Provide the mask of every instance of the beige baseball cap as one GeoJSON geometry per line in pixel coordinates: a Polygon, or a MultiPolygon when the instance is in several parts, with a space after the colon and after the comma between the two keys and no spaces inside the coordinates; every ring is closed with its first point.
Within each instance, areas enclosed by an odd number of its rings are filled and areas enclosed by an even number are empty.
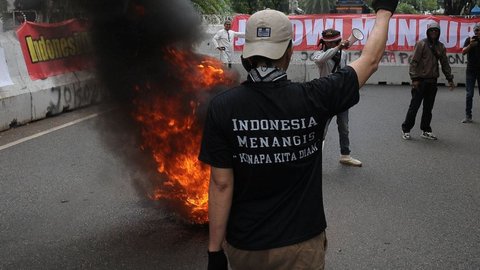
{"type": "Polygon", "coordinates": [[[290,21],[286,15],[278,10],[266,9],[255,13],[246,21],[245,42],[243,49],[243,58],[248,58],[252,56],[263,56],[270,59],[278,59],[282,57],[286,50],[292,37],[292,26],[290,21]]]}

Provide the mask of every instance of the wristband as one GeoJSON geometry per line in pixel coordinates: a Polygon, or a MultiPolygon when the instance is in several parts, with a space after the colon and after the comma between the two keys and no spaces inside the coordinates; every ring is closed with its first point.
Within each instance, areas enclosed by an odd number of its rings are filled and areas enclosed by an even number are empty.
{"type": "Polygon", "coordinates": [[[216,251],[212,252],[208,251],[208,270],[228,270],[228,263],[227,258],[223,250],[219,250],[221,251],[216,251]]]}

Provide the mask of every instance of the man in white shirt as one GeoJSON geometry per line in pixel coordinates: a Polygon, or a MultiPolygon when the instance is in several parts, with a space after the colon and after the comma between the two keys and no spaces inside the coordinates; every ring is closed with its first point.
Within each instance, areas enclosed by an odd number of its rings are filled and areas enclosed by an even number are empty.
{"type": "Polygon", "coordinates": [[[215,47],[220,53],[220,60],[231,69],[232,56],[233,52],[233,41],[235,37],[244,37],[244,32],[236,32],[231,29],[231,21],[227,19],[224,23],[224,29],[218,31],[214,36],[212,40],[215,47]]]}

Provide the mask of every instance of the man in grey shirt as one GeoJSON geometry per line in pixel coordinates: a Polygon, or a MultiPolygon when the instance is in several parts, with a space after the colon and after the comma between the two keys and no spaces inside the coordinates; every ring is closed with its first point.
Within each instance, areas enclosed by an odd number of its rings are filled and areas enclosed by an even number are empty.
{"type": "MultiPolygon", "coordinates": [[[[344,48],[348,48],[350,45],[348,40],[342,41],[342,37],[340,32],[334,29],[327,29],[322,32],[322,37],[319,43],[321,46],[320,51],[316,51],[312,56],[312,59],[318,67],[320,77],[324,77],[339,70],[340,68],[344,68],[347,64],[347,55],[343,50],[344,48]]],[[[341,156],[339,162],[346,165],[359,167],[363,166],[361,161],[350,156],[350,152],[349,129],[348,125],[349,121],[349,112],[347,110],[336,115],[337,124],[339,136],[339,140],[341,156]]],[[[328,130],[329,121],[326,126],[325,130],[324,139],[328,130]]]]}

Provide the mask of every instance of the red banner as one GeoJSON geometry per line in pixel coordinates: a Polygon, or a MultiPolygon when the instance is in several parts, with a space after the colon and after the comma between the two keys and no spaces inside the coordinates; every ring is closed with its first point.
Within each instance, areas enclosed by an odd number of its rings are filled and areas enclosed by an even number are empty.
{"type": "Polygon", "coordinates": [[[92,46],[86,23],[74,19],[54,24],[25,22],[17,31],[17,34],[27,66],[28,72],[32,80],[43,79],[51,76],[87,69],[92,66],[93,59],[90,55],[92,52],[92,46]]]}
{"type": "MultiPolygon", "coordinates": [[[[475,24],[480,21],[478,18],[464,18],[443,16],[419,15],[399,14],[393,16],[390,22],[389,31],[386,51],[412,51],[416,42],[426,37],[426,29],[428,24],[433,21],[439,23],[441,28],[440,40],[445,46],[448,53],[460,53],[462,49],[465,39],[469,36],[473,36],[473,28],[475,24]]],[[[311,51],[318,50],[317,44],[323,30],[333,28],[340,31],[345,39],[349,37],[353,28],[359,28],[364,34],[365,38],[361,41],[357,41],[351,48],[351,50],[362,50],[374,25],[375,19],[375,15],[371,14],[313,14],[311,15],[301,15],[289,16],[294,32],[293,42],[295,51],[311,51]]],[[[236,31],[244,32],[246,23],[249,15],[236,15],[232,24],[232,28],[236,31]]],[[[244,38],[235,38],[234,49],[238,51],[242,50],[244,42],[244,38]]]]}

